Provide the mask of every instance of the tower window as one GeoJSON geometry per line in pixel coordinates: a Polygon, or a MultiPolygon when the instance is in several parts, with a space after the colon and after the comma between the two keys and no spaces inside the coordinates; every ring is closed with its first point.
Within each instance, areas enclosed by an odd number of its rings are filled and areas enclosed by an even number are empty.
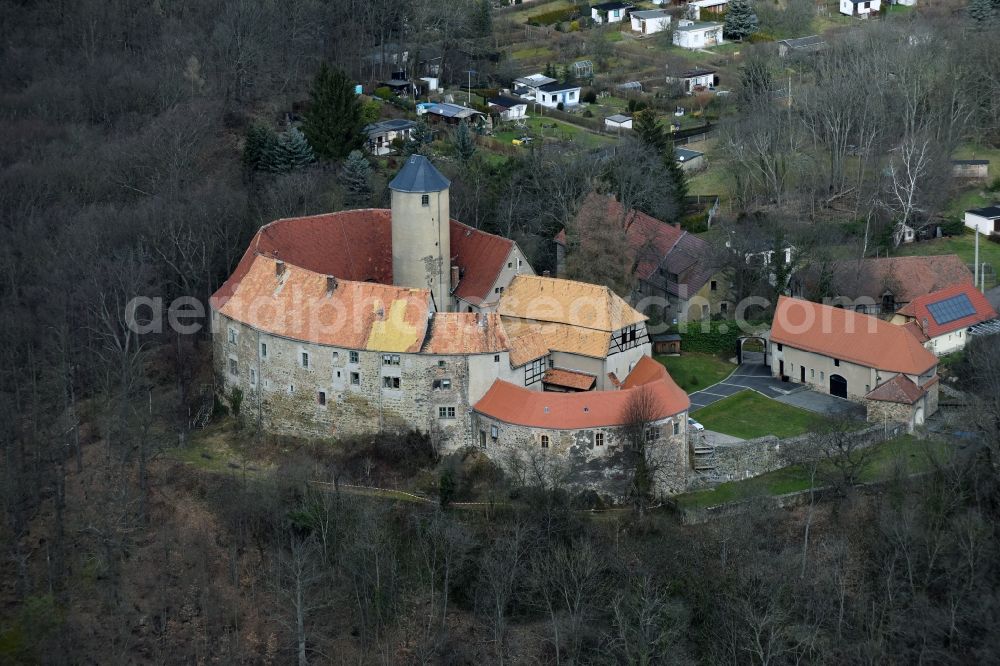
{"type": "Polygon", "coordinates": [[[429,206],[429,196],[428,194],[424,194],[422,195],[421,196],[421,205],[424,206],[429,206]]]}
{"type": "Polygon", "coordinates": [[[319,391],[317,396],[319,405],[324,406],[326,405],[326,393],[323,391],[319,391]]]}
{"type": "Polygon", "coordinates": [[[350,383],[353,385],[360,385],[360,377],[359,373],[355,372],[350,372],[350,383]]]}
{"type": "Polygon", "coordinates": [[[350,351],[349,354],[349,359],[350,363],[358,363],[359,361],[359,353],[356,351],[350,351]]]}
{"type": "Polygon", "coordinates": [[[540,442],[542,448],[549,448],[550,440],[548,435],[541,435],[540,442]]]}
{"type": "Polygon", "coordinates": [[[303,368],[309,368],[309,356],[308,352],[301,352],[301,363],[303,368]]]}

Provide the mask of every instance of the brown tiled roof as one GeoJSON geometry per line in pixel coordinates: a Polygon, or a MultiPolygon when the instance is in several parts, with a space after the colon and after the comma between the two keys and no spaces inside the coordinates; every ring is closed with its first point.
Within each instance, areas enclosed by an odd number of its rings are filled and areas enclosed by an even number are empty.
{"type": "MultiPolygon", "coordinates": [[[[973,276],[962,259],[956,255],[935,255],[927,256],[869,258],[839,262],[833,266],[833,277],[831,283],[833,295],[851,298],[868,297],[879,303],[885,291],[891,291],[897,304],[905,304],[920,296],[955,285],[973,282],[973,276]]],[[[804,289],[807,295],[814,293],[819,275],[817,267],[811,267],[797,274],[796,279],[804,289]]]]}
{"type": "Polygon", "coordinates": [[[541,339],[546,350],[572,353],[597,358],[606,358],[610,347],[611,336],[610,332],[579,327],[567,324],[543,323],[503,316],[504,325],[510,336],[519,338],[527,334],[537,335],[541,339]]]}
{"type": "Polygon", "coordinates": [[[927,392],[903,374],[899,374],[891,379],[879,385],[864,397],[871,400],[898,403],[911,405],[915,403],[927,392]]]}
{"type": "Polygon", "coordinates": [[[439,312],[433,316],[422,351],[429,354],[472,354],[495,353],[508,350],[510,342],[498,316],[494,313],[485,314],[471,313],[457,313],[439,312]]]}
{"type": "Polygon", "coordinates": [[[586,391],[592,388],[596,381],[596,377],[590,374],[563,369],[551,368],[546,370],[543,377],[543,383],[581,391],[586,391]]]}
{"type": "Polygon", "coordinates": [[[581,282],[548,277],[521,275],[515,277],[500,299],[497,311],[507,319],[511,317],[524,320],[571,325],[609,333],[646,320],[646,316],[635,310],[607,287],[581,282]]]}
{"type": "Polygon", "coordinates": [[[997,312],[982,293],[970,282],[956,285],[915,298],[897,312],[901,315],[913,318],[919,327],[924,327],[923,331],[927,337],[932,338],[940,335],[969,327],[981,322],[997,318],[997,312]],[[963,294],[967,297],[969,302],[976,312],[972,314],[943,324],[938,323],[928,306],[932,305],[963,294]]]}
{"type": "MultiPolygon", "coordinates": [[[[212,298],[217,305],[228,298],[256,255],[262,255],[283,260],[287,263],[318,273],[332,275],[343,280],[392,284],[391,212],[387,209],[360,209],[313,216],[280,219],[263,226],[254,237],[235,271],[212,298]]],[[[450,220],[452,264],[459,266],[463,277],[454,293],[459,298],[477,304],[489,299],[492,287],[514,245],[513,241],[468,227],[460,222],[450,220]]]]}
{"type": "Polygon", "coordinates": [[[510,352],[509,357],[511,367],[517,368],[547,355],[550,351],[543,337],[538,332],[525,330],[516,335],[510,334],[510,352]]]}
{"type": "Polygon", "coordinates": [[[929,338],[915,321],[910,321],[902,326],[906,330],[912,335],[921,343],[928,342],[929,338]]]}
{"type": "Polygon", "coordinates": [[[651,390],[657,407],[655,420],[683,413],[690,407],[690,401],[686,393],[677,386],[663,366],[648,357],[642,357],[626,381],[626,387],[621,390],[562,393],[534,391],[500,380],[495,381],[487,392],[474,407],[475,411],[503,422],[537,428],[557,430],[571,430],[622,425],[626,422],[625,412],[630,398],[638,391],[651,390]]]}
{"type": "Polygon", "coordinates": [[[493,287],[514,245],[512,240],[478,230],[458,222],[452,220],[450,237],[451,253],[453,257],[453,264],[462,268],[462,277],[453,293],[455,297],[476,304],[490,300],[493,287]]]}
{"type": "Polygon", "coordinates": [[[219,307],[221,314],[265,332],[293,339],[352,349],[392,352],[415,352],[420,350],[425,337],[431,304],[430,291],[421,289],[411,289],[365,282],[338,280],[331,286],[328,276],[284,263],[283,273],[277,273],[278,260],[256,255],[227,299],[219,307]]]}
{"type": "MultiPolygon", "coordinates": [[[[636,277],[660,286],[675,296],[689,297],[702,288],[714,272],[710,245],[704,240],[637,210],[632,210],[625,218],[626,238],[635,266],[636,277]],[[668,272],[679,276],[676,282],[668,281],[667,277],[659,275],[658,270],[661,266],[668,272]]],[[[623,206],[614,196],[590,193],[584,201],[575,221],[579,225],[586,216],[599,215],[609,223],[622,224],[623,206]]],[[[556,237],[555,242],[566,245],[566,234],[564,229],[556,237]]]]}
{"type": "Polygon", "coordinates": [[[920,375],[936,365],[938,360],[903,328],[874,317],[853,311],[782,296],[778,301],[771,330],[771,341],[804,350],[878,369],[920,375]]]}

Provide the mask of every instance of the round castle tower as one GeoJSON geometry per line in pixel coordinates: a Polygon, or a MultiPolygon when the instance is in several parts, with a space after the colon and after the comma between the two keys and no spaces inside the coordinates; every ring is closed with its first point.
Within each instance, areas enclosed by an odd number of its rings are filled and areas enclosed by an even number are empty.
{"type": "Polygon", "coordinates": [[[436,310],[449,311],[451,302],[450,288],[451,272],[449,190],[450,182],[423,155],[412,155],[389,185],[391,192],[391,219],[393,282],[396,286],[431,289],[436,310]]]}

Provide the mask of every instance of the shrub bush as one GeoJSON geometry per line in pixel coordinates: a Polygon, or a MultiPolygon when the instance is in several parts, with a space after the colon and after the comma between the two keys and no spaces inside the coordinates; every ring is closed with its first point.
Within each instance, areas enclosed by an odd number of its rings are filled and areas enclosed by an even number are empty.
{"type": "Polygon", "coordinates": [[[592,89],[587,89],[582,95],[581,100],[586,103],[596,103],[597,99],[596,92],[592,89]]]}
{"type": "Polygon", "coordinates": [[[385,86],[381,86],[374,90],[374,95],[384,100],[391,100],[393,96],[391,89],[385,86]]]}
{"type": "Polygon", "coordinates": [[[576,10],[572,7],[542,12],[529,16],[528,21],[529,25],[540,26],[546,26],[569,20],[574,17],[576,10]]]}

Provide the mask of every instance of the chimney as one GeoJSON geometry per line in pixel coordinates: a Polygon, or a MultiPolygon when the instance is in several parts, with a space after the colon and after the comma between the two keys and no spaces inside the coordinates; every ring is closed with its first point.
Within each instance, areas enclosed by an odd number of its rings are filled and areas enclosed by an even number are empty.
{"type": "Polygon", "coordinates": [[[332,294],[336,289],[338,285],[337,278],[331,275],[326,275],[326,289],[328,294],[332,294]]]}
{"type": "Polygon", "coordinates": [[[457,287],[460,280],[460,270],[458,266],[453,265],[451,268],[451,290],[455,290],[457,287]]]}
{"type": "Polygon", "coordinates": [[[278,259],[275,263],[275,277],[281,277],[285,272],[285,262],[278,259]]]}
{"type": "Polygon", "coordinates": [[[549,270],[544,270],[542,274],[543,277],[551,277],[551,274],[549,270]]]}

